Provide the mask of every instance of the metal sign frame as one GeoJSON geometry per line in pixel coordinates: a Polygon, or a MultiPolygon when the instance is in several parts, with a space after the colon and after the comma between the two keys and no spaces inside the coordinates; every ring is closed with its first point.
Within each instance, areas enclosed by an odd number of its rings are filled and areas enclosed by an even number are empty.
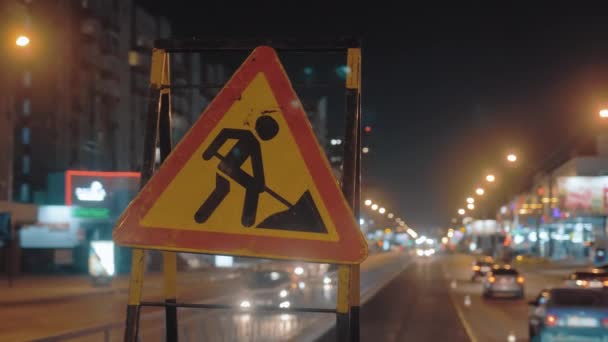
{"type": "MultiPolygon", "coordinates": [[[[152,176],[155,170],[154,160],[157,144],[160,149],[161,163],[165,161],[171,151],[172,142],[171,131],[171,107],[170,54],[174,52],[201,52],[213,50],[252,50],[259,45],[268,45],[279,51],[308,51],[313,52],[346,51],[348,71],[346,81],[346,125],[342,190],[347,201],[351,207],[358,222],[360,208],[361,160],[361,52],[359,40],[354,38],[333,39],[309,41],[295,40],[255,40],[243,41],[188,39],[183,40],[175,39],[159,40],[155,42],[152,54],[147,120],[145,131],[144,152],[141,179],[142,188],[152,176]]],[[[165,323],[166,341],[178,341],[177,307],[213,309],[238,309],[234,305],[178,303],[176,290],[177,265],[175,252],[163,251],[164,302],[149,302],[141,300],[145,263],[145,249],[133,248],[124,342],[138,342],[139,319],[141,307],[146,306],[165,307],[165,323]]],[[[336,332],[337,341],[359,341],[360,269],[358,264],[338,266],[338,284],[336,309],[304,308],[294,308],[284,309],[272,307],[258,307],[251,311],[306,312],[337,313],[336,332]]]]}

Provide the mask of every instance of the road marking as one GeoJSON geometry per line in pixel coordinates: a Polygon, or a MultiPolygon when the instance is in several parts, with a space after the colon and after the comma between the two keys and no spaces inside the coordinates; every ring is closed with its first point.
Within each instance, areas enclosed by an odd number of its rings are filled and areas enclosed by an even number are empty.
{"type": "MultiPolygon", "coordinates": [[[[454,307],[468,337],[471,342],[477,342],[477,339],[473,333],[473,330],[469,324],[466,320],[462,311],[462,310],[458,304],[453,291],[448,291],[448,295],[452,303],[453,307],[454,307]]],[[[445,277],[446,271],[445,264],[440,263],[442,269],[445,277]]],[[[469,299],[469,305],[470,303],[470,298],[468,295],[469,299]]]]}
{"type": "Polygon", "coordinates": [[[452,294],[449,294],[449,296],[460,320],[471,342],[477,342],[477,340],[474,335],[471,327],[466,320],[462,311],[456,301],[456,300],[452,294]]]}
{"type": "Polygon", "coordinates": [[[469,295],[465,295],[464,300],[464,305],[468,307],[471,306],[471,299],[469,295]]]}

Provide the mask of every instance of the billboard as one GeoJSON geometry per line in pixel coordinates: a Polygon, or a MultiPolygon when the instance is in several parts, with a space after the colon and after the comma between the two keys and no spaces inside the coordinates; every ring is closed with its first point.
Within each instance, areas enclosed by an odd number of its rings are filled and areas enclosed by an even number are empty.
{"type": "Polygon", "coordinates": [[[580,213],[604,215],[608,212],[608,176],[589,177],[579,176],[571,177],[559,177],[557,181],[560,209],[580,213]]]}

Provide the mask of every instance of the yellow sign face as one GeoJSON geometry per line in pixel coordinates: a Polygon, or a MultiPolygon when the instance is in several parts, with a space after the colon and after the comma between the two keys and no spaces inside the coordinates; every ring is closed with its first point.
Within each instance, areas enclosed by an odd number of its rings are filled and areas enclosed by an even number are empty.
{"type": "Polygon", "coordinates": [[[258,47],[249,56],[120,217],[112,236],[116,243],[133,247],[163,250],[351,264],[359,263],[367,256],[367,244],[361,233],[353,214],[345,200],[299,100],[288,79],[274,50],[268,47],[258,47]]]}
{"type": "MultiPolygon", "coordinates": [[[[263,73],[258,73],[243,92],[240,100],[235,102],[186,163],[141,221],[141,226],[196,230],[251,235],[267,235],[331,241],[338,239],[334,225],[322,201],[297,145],[267,80],[263,73]],[[297,226],[300,222],[277,223],[277,227],[264,227],[263,221],[275,214],[287,211],[297,203],[304,194],[309,194],[325,228],[310,232],[310,227],[297,226]],[[267,119],[269,123],[276,122],[278,129],[275,136],[265,141],[255,129],[263,126],[260,120],[267,119]],[[208,203],[203,218],[196,218],[196,213],[208,203]],[[261,168],[261,172],[255,172],[256,167],[261,168]]],[[[291,104],[300,107],[299,100],[291,104]]]]}

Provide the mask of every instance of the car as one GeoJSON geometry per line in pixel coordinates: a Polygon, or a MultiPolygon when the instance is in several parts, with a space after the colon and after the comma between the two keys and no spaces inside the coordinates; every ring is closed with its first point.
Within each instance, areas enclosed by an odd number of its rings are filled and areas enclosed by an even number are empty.
{"type": "Polygon", "coordinates": [[[603,270],[599,270],[595,269],[591,271],[578,271],[571,273],[565,282],[566,286],[572,287],[591,288],[601,288],[608,287],[608,274],[603,270]]]}
{"type": "Polygon", "coordinates": [[[487,273],[491,271],[493,263],[492,261],[481,260],[475,261],[472,266],[472,272],[471,281],[475,281],[478,279],[476,278],[484,277],[487,273]]]}
{"type": "Polygon", "coordinates": [[[595,289],[566,288],[543,289],[536,298],[527,304],[532,306],[529,316],[529,333],[530,341],[552,341],[556,340],[579,341],[608,341],[608,291],[595,289]]]}
{"type": "Polygon", "coordinates": [[[483,282],[483,298],[489,298],[498,295],[509,295],[516,298],[524,298],[524,284],[525,280],[524,277],[519,274],[518,271],[510,267],[503,266],[499,268],[493,268],[491,272],[489,272],[483,282]]]}
{"type": "Polygon", "coordinates": [[[294,282],[289,272],[282,270],[255,270],[248,275],[247,280],[247,285],[248,291],[241,297],[237,298],[237,305],[243,310],[250,310],[259,307],[268,307],[289,308],[294,299],[301,294],[297,283],[294,282]]]}
{"type": "Polygon", "coordinates": [[[437,251],[433,248],[425,248],[427,249],[421,248],[417,248],[416,250],[416,254],[420,257],[429,257],[433,256],[436,252],[437,251]]]}

